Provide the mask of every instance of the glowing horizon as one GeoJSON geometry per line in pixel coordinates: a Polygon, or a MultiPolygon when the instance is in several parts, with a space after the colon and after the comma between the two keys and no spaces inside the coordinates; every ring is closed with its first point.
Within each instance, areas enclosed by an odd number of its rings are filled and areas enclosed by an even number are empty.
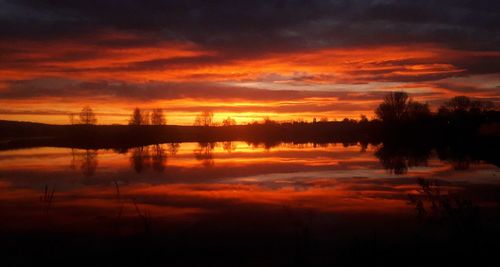
{"type": "MultiPolygon", "coordinates": [[[[500,48],[491,35],[479,31],[483,25],[457,24],[456,20],[437,22],[435,26],[443,31],[443,36],[438,36],[425,19],[402,23],[399,16],[388,16],[381,20],[367,15],[352,23],[348,14],[359,12],[378,12],[376,6],[359,4],[342,8],[329,4],[310,15],[297,17],[293,24],[277,10],[272,20],[258,8],[271,8],[262,3],[255,3],[256,9],[236,9],[236,14],[250,16],[263,23],[250,23],[235,15],[222,26],[209,10],[187,5],[184,17],[178,21],[156,16],[153,7],[169,7],[168,3],[155,3],[150,8],[137,3],[113,7],[122,16],[112,17],[104,15],[107,5],[91,7],[68,4],[41,5],[0,1],[7,11],[0,14],[1,19],[17,26],[16,31],[0,30],[1,43],[0,88],[0,119],[63,124],[69,123],[68,114],[79,112],[83,106],[90,105],[98,115],[98,124],[126,124],[134,107],[147,109],[164,108],[169,124],[191,125],[199,112],[208,110],[214,112],[216,123],[229,116],[241,124],[262,120],[265,116],[279,121],[321,119],[340,120],[344,118],[358,119],[362,115],[373,117],[373,110],[387,91],[405,90],[416,100],[428,103],[434,110],[447,99],[460,94],[499,103],[500,69],[500,48]],[[128,15],[143,23],[140,27],[123,19],[131,10],[139,10],[128,15]],[[345,12],[345,17],[341,13],[333,22],[330,13],[345,12]],[[76,13],[81,20],[67,15],[68,9],[76,13]],[[478,29],[477,33],[467,37],[470,27],[478,29]],[[32,20],[41,25],[39,31],[34,30],[32,20]],[[88,21],[95,23],[95,28],[87,29],[88,21]],[[74,21],[68,29],[65,23],[69,20],[74,21]],[[197,16],[191,17],[191,10],[197,10],[197,16]],[[450,32],[443,25],[457,28],[450,32]]],[[[304,9],[291,3],[290,10],[304,9]]],[[[476,12],[477,16],[486,17],[490,13],[476,12]]],[[[440,9],[451,17],[457,14],[440,9]]],[[[312,2],[310,8],[319,8],[312,2]]],[[[177,19],[178,13],[169,15],[177,19]]],[[[391,8],[397,11],[398,4],[391,8]]]]}

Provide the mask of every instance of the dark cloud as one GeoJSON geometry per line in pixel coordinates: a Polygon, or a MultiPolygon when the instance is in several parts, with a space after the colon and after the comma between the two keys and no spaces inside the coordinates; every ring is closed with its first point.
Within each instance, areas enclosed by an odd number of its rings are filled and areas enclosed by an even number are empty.
{"type": "MultiPolygon", "coordinates": [[[[343,102],[332,104],[320,105],[312,103],[300,104],[293,103],[281,105],[256,106],[252,105],[227,106],[223,105],[216,106],[204,105],[173,107],[163,107],[163,110],[167,111],[184,112],[192,112],[197,113],[201,111],[224,112],[230,112],[239,113],[251,111],[256,112],[289,113],[287,114],[300,113],[331,112],[336,111],[348,112],[355,111],[366,111],[367,108],[374,108],[376,104],[371,105],[350,103],[343,102]]],[[[68,115],[72,113],[72,112],[61,110],[33,109],[33,110],[18,109],[0,109],[0,115],[40,115],[49,116],[68,115]]],[[[97,112],[96,115],[100,116],[129,117],[129,114],[115,113],[107,113],[97,112]]]]}
{"type": "Polygon", "coordinates": [[[204,111],[225,112],[239,113],[251,111],[253,112],[272,113],[282,113],[291,114],[296,113],[300,114],[306,113],[329,112],[347,112],[358,111],[363,112],[369,109],[375,108],[376,104],[371,105],[355,103],[341,102],[329,104],[319,104],[311,103],[299,104],[295,103],[274,105],[260,106],[249,105],[229,106],[220,105],[215,107],[213,106],[207,106],[201,105],[189,107],[187,106],[171,108],[167,107],[163,110],[173,111],[196,112],[204,111]]]}
{"type": "MultiPolygon", "coordinates": [[[[498,90],[493,84],[487,88],[447,83],[442,80],[481,74],[499,74],[500,68],[500,1],[480,0],[268,0],[257,1],[155,0],[146,1],[132,0],[0,0],[0,66],[1,82],[0,99],[32,99],[48,97],[67,100],[76,99],[103,99],[107,100],[148,101],[186,98],[255,101],[289,101],[310,98],[335,98],[354,103],[336,106],[315,104],[283,105],[273,108],[261,107],[261,111],[296,112],[343,110],[358,110],[354,100],[371,101],[382,98],[384,91],[375,91],[375,84],[363,93],[346,90],[338,91],[339,84],[402,83],[430,83],[437,92],[421,94],[438,98],[448,93],[461,94],[470,91],[493,98],[498,90]],[[349,59],[317,62],[317,57],[293,57],[332,48],[342,58],[344,52],[349,59]],[[309,90],[272,90],[223,85],[214,81],[237,82],[259,82],[265,88],[296,88],[301,85],[307,85],[309,90]],[[406,48],[404,55],[378,59],[376,52],[384,53],[385,46],[406,48]],[[349,52],[358,49],[373,52],[372,58],[365,59],[349,52]],[[284,62],[283,68],[265,68],[266,59],[272,59],[270,65],[284,62]],[[329,83],[336,91],[322,91],[312,89],[317,83],[324,90],[329,83]],[[154,48],[170,49],[174,52],[155,55],[154,48]],[[431,50],[428,55],[419,56],[418,48],[431,50]],[[126,82],[131,81],[146,81],[152,79],[166,82],[126,82]],[[308,66],[317,67],[317,71],[308,71],[308,66]],[[261,71],[252,72],[252,67],[257,69],[263,64],[261,71]],[[43,79],[38,77],[67,77],[63,78],[43,79]],[[177,48],[186,53],[175,53],[177,48]],[[184,81],[175,83],[167,80],[184,81]]],[[[250,107],[226,107],[232,111],[250,107]]]]}
{"type": "Polygon", "coordinates": [[[210,56],[205,56],[178,57],[167,58],[163,59],[163,58],[141,61],[134,62],[121,66],[110,68],[105,68],[100,70],[117,71],[144,71],[157,70],[172,69],[186,67],[198,67],[202,66],[211,65],[223,64],[229,62],[231,59],[227,57],[215,56],[210,56]]]}
{"type": "Polygon", "coordinates": [[[0,91],[0,99],[29,99],[47,97],[55,97],[65,99],[78,99],[82,97],[89,98],[96,97],[142,101],[169,100],[182,98],[226,100],[269,101],[281,101],[302,100],[308,98],[337,98],[341,100],[370,100],[381,99],[385,92],[381,91],[362,92],[340,91],[284,90],[274,90],[233,86],[223,85],[215,83],[174,83],[162,82],[130,83],[118,81],[81,81],[53,78],[19,81],[10,81],[6,90],[0,91]]]}
{"type": "Polygon", "coordinates": [[[499,101],[500,97],[496,96],[498,95],[497,89],[493,87],[487,87],[469,83],[456,83],[444,81],[436,82],[431,84],[437,88],[446,90],[456,95],[464,95],[471,94],[482,95],[482,99],[490,98],[490,100],[495,101],[499,101]]]}
{"type": "Polygon", "coordinates": [[[467,70],[467,74],[487,74],[500,73],[500,54],[495,54],[493,55],[474,55],[468,56],[458,57],[454,59],[450,60],[450,63],[460,68],[467,70]]]}
{"type": "MultiPolygon", "coordinates": [[[[500,46],[500,5],[499,1],[477,0],[445,0],[439,1],[423,0],[419,1],[407,0],[350,0],[326,1],[322,0],[268,1],[186,1],[182,0],[162,1],[105,0],[97,1],[82,0],[66,1],[22,0],[1,0],[0,5],[4,10],[0,15],[0,37],[5,38],[31,38],[40,39],[72,36],[108,29],[131,32],[138,32],[149,36],[152,42],[159,39],[189,41],[207,47],[230,51],[263,52],[335,46],[375,44],[429,42],[465,49],[498,50],[500,46]]],[[[119,42],[111,45],[119,45],[129,42],[119,42]]],[[[146,40],[136,40],[139,44],[146,40]]]]}
{"type": "MultiPolygon", "coordinates": [[[[500,51],[500,5],[499,1],[477,0],[420,0],[352,0],[234,1],[174,0],[168,1],[152,0],[147,2],[136,0],[82,0],[64,1],[42,0],[0,0],[0,40],[7,43],[0,47],[0,69],[34,68],[38,71],[53,72],[118,71],[149,71],[222,64],[237,60],[259,57],[263,58],[270,53],[286,53],[327,48],[364,47],[382,45],[431,44],[462,50],[500,51]],[[158,47],[168,41],[172,41],[192,44],[199,49],[215,52],[209,55],[169,57],[143,60],[110,66],[90,68],[86,66],[55,67],[49,63],[69,62],[89,59],[108,58],[109,48],[119,49],[149,47],[158,47]],[[81,45],[78,49],[59,53],[50,53],[50,58],[23,57],[32,47],[7,46],[11,40],[31,40],[39,44],[61,40],[65,42],[72,40],[81,45]]],[[[362,76],[368,74],[367,81],[402,82],[428,81],[473,74],[500,73],[500,56],[486,54],[447,58],[442,61],[426,58],[409,59],[380,62],[383,67],[392,65],[401,68],[389,70],[358,70],[349,74],[361,77],[348,83],[366,82],[362,76]],[[465,71],[457,72],[415,75],[393,74],[402,71],[407,64],[447,63],[465,71]]],[[[319,77],[310,77],[311,81],[319,77]]]]}

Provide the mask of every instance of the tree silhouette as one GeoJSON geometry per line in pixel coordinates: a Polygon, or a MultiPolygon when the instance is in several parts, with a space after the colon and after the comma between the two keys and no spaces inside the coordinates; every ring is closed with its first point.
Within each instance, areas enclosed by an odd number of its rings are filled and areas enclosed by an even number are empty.
{"type": "Polygon", "coordinates": [[[227,118],[223,120],[222,124],[224,125],[222,126],[229,126],[236,125],[236,121],[232,118],[231,117],[227,117],[227,118]]]}
{"type": "Polygon", "coordinates": [[[427,119],[431,117],[431,112],[429,108],[428,104],[425,103],[425,104],[413,101],[408,102],[407,111],[407,119],[412,120],[418,120],[427,119]]]}
{"type": "Polygon", "coordinates": [[[450,101],[445,102],[441,108],[447,110],[445,111],[454,112],[465,111],[469,111],[472,106],[472,102],[470,98],[466,96],[456,96],[449,100],[450,101]]]}
{"type": "Polygon", "coordinates": [[[496,106],[494,102],[490,101],[486,101],[476,100],[478,101],[473,101],[473,109],[479,109],[479,111],[485,112],[495,110],[496,108],[496,106]]]}
{"type": "Polygon", "coordinates": [[[412,120],[417,120],[429,118],[431,114],[430,110],[427,104],[420,103],[409,98],[409,95],[405,92],[391,92],[385,96],[383,103],[381,103],[375,111],[376,114],[379,119],[386,123],[392,123],[405,121],[412,120]]]}
{"type": "Polygon", "coordinates": [[[129,125],[145,125],[149,124],[149,114],[146,112],[141,111],[139,108],[135,108],[133,112],[129,121],[129,125]]]}
{"type": "Polygon", "coordinates": [[[213,112],[205,111],[200,114],[196,116],[194,124],[196,126],[213,126],[213,112]]]}
{"type": "Polygon", "coordinates": [[[276,124],[277,122],[273,120],[268,116],[265,116],[263,119],[263,124],[268,125],[276,124]]]}
{"type": "Polygon", "coordinates": [[[151,114],[151,124],[154,125],[162,125],[166,124],[166,119],[163,113],[163,110],[159,108],[155,109],[154,108],[151,114]]]}
{"type": "Polygon", "coordinates": [[[68,116],[70,124],[73,125],[75,124],[75,114],[73,113],[69,113],[68,116]]]}
{"type": "Polygon", "coordinates": [[[404,119],[407,113],[409,98],[408,94],[404,92],[391,92],[384,97],[384,102],[379,105],[375,112],[378,118],[385,122],[395,122],[400,121],[404,119]]]}
{"type": "Polygon", "coordinates": [[[495,109],[494,103],[490,101],[474,100],[466,96],[456,96],[446,102],[440,107],[439,112],[441,114],[457,113],[472,112],[484,112],[495,109]]]}
{"type": "Polygon", "coordinates": [[[92,109],[88,106],[85,106],[82,110],[79,115],[80,117],[80,123],[86,125],[93,125],[97,123],[97,120],[95,114],[92,109]]]}
{"type": "Polygon", "coordinates": [[[143,111],[142,114],[142,124],[145,125],[149,125],[150,123],[150,113],[147,111],[143,111]]]}

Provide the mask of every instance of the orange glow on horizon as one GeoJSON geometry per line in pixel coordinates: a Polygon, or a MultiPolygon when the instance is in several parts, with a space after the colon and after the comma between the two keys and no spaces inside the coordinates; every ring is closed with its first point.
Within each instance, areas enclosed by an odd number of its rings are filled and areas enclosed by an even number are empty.
{"type": "MultiPolygon", "coordinates": [[[[374,91],[386,91],[404,87],[411,92],[420,92],[424,95],[415,99],[425,101],[437,101],[454,95],[448,89],[424,82],[404,82],[430,75],[448,77],[460,76],[465,70],[451,63],[460,57],[492,56],[499,57],[500,52],[458,51],[429,44],[421,45],[335,48],[289,53],[269,53],[258,57],[244,58],[232,58],[219,52],[202,49],[190,43],[161,42],[153,46],[126,48],[109,48],[74,40],[63,40],[44,44],[33,42],[17,41],[1,44],[0,49],[22,47],[15,53],[8,54],[6,59],[10,62],[22,61],[31,63],[12,63],[0,69],[0,76],[7,77],[11,80],[24,80],[45,78],[95,82],[106,81],[119,84],[126,83],[148,86],[149,82],[171,82],[188,84],[195,81],[196,85],[182,89],[185,93],[174,94],[171,98],[154,98],[136,99],[130,96],[114,95],[122,90],[136,90],[119,88],[109,93],[103,88],[101,93],[92,93],[74,98],[69,95],[38,96],[0,100],[4,111],[0,110],[0,119],[63,124],[69,123],[68,113],[77,113],[84,105],[91,105],[98,115],[98,124],[126,124],[133,108],[138,107],[143,109],[164,108],[169,124],[192,125],[195,115],[204,110],[214,111],[216,123],[227,117],[235,118],[239,125],[259,121],[266,117],[279,121],[302,120],[310,121],[326,117],[331,120],[340,120],[344,118],[359,119],[361,114],[372,118],[374,109],[381,99],[359,99],[355,95],[374,91]],[[190,89],[203,89],[209,82],[237,88],[270,88],[269,92],[285,90],[303,90],[307,92],[335,92],[344,86],[364,88],[350,91],[349,100],[331,96],[316,97],[312,95],[292,100],[286,99],[287,93],[283,91],[283,99],[252,99],[252,95],[218,95],[215,87],[210,94],[190,96],[190,89]],[[333,91],[327,86],[335,86],[333,91]]],[[[99,41],[122,40],[132,40],[139,37],[129,34],[111,33],[94,37],[99,41]]],[[[11,90],[6,82],[2,82],[0,88],[4,92],[11,90]]],[[[75,85],[71,90],[86,90],[75,85]]],[[[474,92],[474,97],[482,97],[474,92]]],[[[163,91],[170,92],[167,86],[163,91]]]]}

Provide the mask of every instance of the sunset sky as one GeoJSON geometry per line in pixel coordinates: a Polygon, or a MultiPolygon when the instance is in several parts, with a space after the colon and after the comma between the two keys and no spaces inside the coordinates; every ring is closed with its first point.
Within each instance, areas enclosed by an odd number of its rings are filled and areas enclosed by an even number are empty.
{"type": "Polygon", "coordinates": [[[500,103],[500,1],[478,0],[464,0],[416,1],[412,0],[264,1],[185,1],[83,0],[61,1],[27,0],[0,0],[0,119],[69,124],[68,113],[78,113],[85,104],[91,106],[97,114],[98,124],[127,123],[133,108],[163,108],[169,124],[192,124],[196,114],[202,111],[213,111],[217,122],[230,115],[239,123],[258,121],[265,117],[281,121],[327,117],[331,119],[356,118],[363,114],[373,118],[373,110],[387,91],[404,90],[417,100],[429,103],[434,110],[446,99],[460,94],[500,103]]]}

